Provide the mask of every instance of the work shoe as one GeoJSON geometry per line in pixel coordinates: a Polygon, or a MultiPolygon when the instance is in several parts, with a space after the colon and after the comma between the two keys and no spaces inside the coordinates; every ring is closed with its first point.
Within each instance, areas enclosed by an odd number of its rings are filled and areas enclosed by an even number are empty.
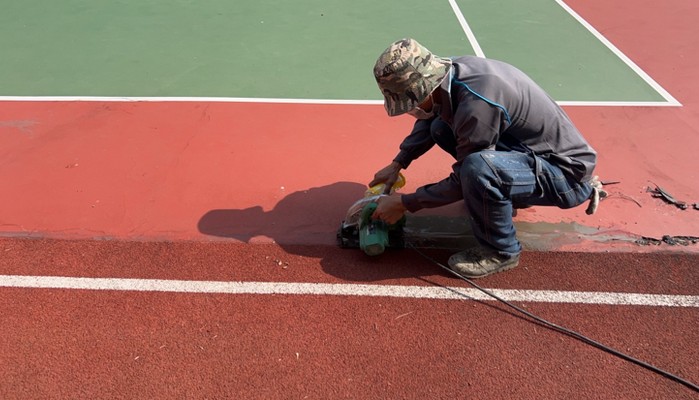
{"type": "Polygon", "coordinates": [[[599,205],[600,200],[606,198],[609,194],[604,190],[602,181],[600,181],[598,176],[594,176],[590,182],[593,189],[589,198],[590,202],[586,210],[586,214],[592,215],[596,212],[599,205]]]}
{"type": "Polygon", "coordinates": [[[481,278],[495,273],[509,270],[517,266],[519,261],[519,254],[512,257],[506,257],[500,255],[494,251],[483,248],[473,248],[455,254],[451,256],[448,262],[450,268],[454,271],[468,278],[481,278]]]}

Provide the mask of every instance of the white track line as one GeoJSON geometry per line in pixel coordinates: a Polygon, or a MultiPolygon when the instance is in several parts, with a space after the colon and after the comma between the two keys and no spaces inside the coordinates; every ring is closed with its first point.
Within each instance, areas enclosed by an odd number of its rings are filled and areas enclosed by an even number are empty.
{"type": "Polygon", "coordinates": [[[681,103],[677,100],[628,57],[615,46],[589,23],[578,14],[562,0],[555,0],[559,5],[581,24],[602,43],[633,70],[637,74],[650,86],[655,90],[673,106],[681,106],[681,103]]]}
{"type": "MultiPolygon", "coordinates": [[[[383,100],[357,100],[323,99],[259,98],[224,97],[138,97],[96,96],[0,96],[0,101],[15,102],[189,102],[198,103],[205,102],[238,103],[283,104],[332,105],[383,105],[383,100]]],[[[556,101],[560,106],[621,107],[654,107],[681,106],[680,103],[631,101],[556,101]]]]}
{"type": "MultiPolygon", "coordinates": [[[[60,289],[112,291],[239,294],[267,295],[272,294],[303,295],[347,296],[389,297],[424,299],[463,299],[467,297],[474,300],[494,300],[476,289],[450,287],[382,285],[271,282],[233,282],[141,279],[68,277],[34,276],[0,275],[0,287],[40,289],[60,289]]],[[[600,292],[576,292],[568,291],[488,289],[498,296],[509,301],[522,302],[609,305],[659,306],[668,307],[699,307],[699,296],[600,292]]]]}
{"type": "Polygon", "coordinates": [[[485,55],[472,30],[466,20],[463,14],[455,0],[449,0],[450,5],[470,43],[477,57],[485,58],[485,55]]]}

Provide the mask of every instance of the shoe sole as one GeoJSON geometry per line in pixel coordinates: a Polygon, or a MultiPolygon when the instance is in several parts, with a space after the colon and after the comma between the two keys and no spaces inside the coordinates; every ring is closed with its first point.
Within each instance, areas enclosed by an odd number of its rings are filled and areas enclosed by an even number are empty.
{"type": "Polygon", "coordinates": [[[470,279],[477,279],[489,276],[495,274],[508,271],[518,266],[519,262],[518,261],[511,264],[507,265],[493,271],[480,275],[470,275],[463,272],[457,270],[450,266],[451,270],[461,275],[470,279]]]}

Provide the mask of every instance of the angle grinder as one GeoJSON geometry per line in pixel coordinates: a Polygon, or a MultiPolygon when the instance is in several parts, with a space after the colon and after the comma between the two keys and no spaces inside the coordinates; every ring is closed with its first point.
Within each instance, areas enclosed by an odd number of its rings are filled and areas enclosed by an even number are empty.
{"type": "MultiPolygon", "coordinates": [[[[353,204],[349,209],[337,233],[337,239],[340,247],[349,248],[359,247],[364,253],[370,256],[376,256],[381,254],[388,248],[404,248],[403,235],[403,229],[405,225],[405,217],[393,224],[389,224],[381,220],[371,218],[378,204],[378,199],[383,196],[385,184],[379,184],[368,189],[364,197],[353,204]]],[[[399,178],[392,187],[390,193],[394,192],[405,185],[405,177],[400,173],[399,178]]]]}

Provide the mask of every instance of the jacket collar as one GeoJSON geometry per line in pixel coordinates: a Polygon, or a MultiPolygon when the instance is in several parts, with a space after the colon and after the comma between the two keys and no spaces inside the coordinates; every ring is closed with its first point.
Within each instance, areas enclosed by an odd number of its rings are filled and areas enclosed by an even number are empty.
{"type": "Polygon", "coordinates": [[[452,90],[452,82],[454,78],[455,70],[455,66],[453,63],[451,67],[445,78],[442,82],[439,87],[439,100],[440,107],[439,114],[440,118],[450,124],[453,119],[453,108],[451,92],[452,90]]]}

